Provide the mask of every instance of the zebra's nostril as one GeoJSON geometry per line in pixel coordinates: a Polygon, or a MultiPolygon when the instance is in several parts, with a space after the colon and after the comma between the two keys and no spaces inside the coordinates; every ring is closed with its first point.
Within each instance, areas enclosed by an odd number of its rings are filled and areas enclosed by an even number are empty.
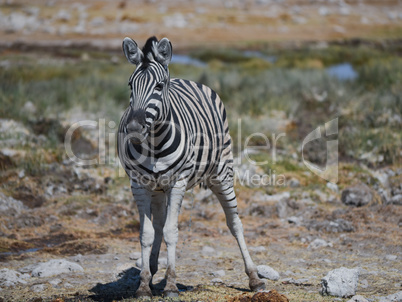
{"type": "Polygon", "coordinates": [[[143,132],[143,129],[146,127],[144,126],[140,123],[134,120],[132,120],[129,124],[128,122],[127,128],[128,132],[138,132],[136,133],[140,132],[143,132]]]}

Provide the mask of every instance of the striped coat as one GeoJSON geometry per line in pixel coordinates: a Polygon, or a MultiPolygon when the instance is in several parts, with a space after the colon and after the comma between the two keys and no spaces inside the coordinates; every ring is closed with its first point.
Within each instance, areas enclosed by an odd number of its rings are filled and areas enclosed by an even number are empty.
{"type": "MultiPolygon", "coordinates": [[[[218,95],[208,87],[194,82],[180,79],[170,79],[168,93],[169,103],[164,112],[163,122],[151,130],[152,135],[148,137],[145,144],[123,144],[119,142],[118,146],[124,145],[123,150],[119,150],[120,158],[125,158],[122,164],[132,180],[142,183],[152,190],[168,190],[172,184],[179,179],[185,178],[189,180],[186,189],[190,189],[201,182],[212,176],[219,177],[233,178],[231,142],[225,108],[218,95]]],[[[124,127],[132,117],[132,106],[126,109],[121,119],[119,130],[119,140],[124,141],[129,135],[124,127]]]]}
{"type": "Polygon", "coordinates": [[[249,279],[249,286],[253,290],[265,289],[265,283],[258,278],[257,270],[248,252],[244,238],[242,225],[237,212],[237,202],[233,186],[233,162],[227,117],[223,104],[217,94],[206,86],[190,81],[179,79],[170,79],[168,66],[172,56],[171,42],[165,38],[159,41],[154,37],[148,40],[141,51],[131,38],[123,39],[123,50],[129,62],[137,66],[129,81],[131,90],[130,105],[125,111],[120,121],[118,137],[118,152],[120,161],[130,178],[132,191],[140,216],[140,237],[142,258],[141,279],[139,287],[136,292],[136,296],[153,296],[149,285],[158,268],[158,259],[162,238],[167,244],[167,254],[166,285],[164,290],[165,296],[177,296],[175,265],[175,253],[178,240],[178,218],[182,201],[185,191],[202,182],[212,190],[219,200],[225,213],[228,227],[237,240],[249,279]]]}

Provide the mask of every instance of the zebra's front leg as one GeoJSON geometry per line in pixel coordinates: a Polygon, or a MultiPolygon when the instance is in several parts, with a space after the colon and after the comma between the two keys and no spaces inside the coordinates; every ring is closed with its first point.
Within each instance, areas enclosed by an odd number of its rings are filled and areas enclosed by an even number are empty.
{"type": "Polygon", "coordinates": [[[225,213],[227,225],[237,241],[244,261],[246,274],[249,276],[249,286],[252,291],[256,291],[265,289],[265,282],[258,277],[257,268],[252,260],[248,251],[244,237],[242,224],[237,211],[237,201],[233,186],[233,181],[217,182],[216,180],[209,183],[209,187],[218,198],[225,213]]]}
{"type": "Polygon", "coordinates": [[[140,217],[140,236],[142,265],[141,269],[140,278],[140,285],[136,292],[136,297],[152,297],[152,292],[150,288],[152,277],[150,270],[150,266],[149,259],[150,261],[151,248],[154,241],[154,236],[155,232],[152,224],[151,211],[151,194],[145,189],[141,187],[136,184],[132,184],[132,190],[134,197],[135,201],[137,205],[140,217]]]}
{"type": "Polygon", "coordinates": [[[164,295],[167,297],[177,297],[179,292],[176,283],[175,261],[176,259],[176,247],[178,240],[178,217],[179,215],[183,197],[185,192],[187,183],[184,181],[178,181],[175,185],[171,190],[169,195],[167,209],[167,217],[165,225],[163,230],[164,236],[165,241],[167,246],[167,268],[165,277],[166,279],[166,285],[164,291],[164,295]]]}
{"type": "Polygon", "coordinates": [[[154,241],[152,247],[150,261],[150,268],[152,276],[154,276],[158,270],[158,261],[161,244],[163,237],[163,228],[165,224],[166,218],[166,194],[159,192],[152,195],[152,201],[151,208],[153,219],[153,225],[155,232],[154,241]]]}

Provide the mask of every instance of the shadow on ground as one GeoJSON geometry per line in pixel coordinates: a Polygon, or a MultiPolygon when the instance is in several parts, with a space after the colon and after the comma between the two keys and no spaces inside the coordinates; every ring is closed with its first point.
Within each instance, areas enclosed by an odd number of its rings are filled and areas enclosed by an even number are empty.
{"type": "Polygon", "coordinates": [[[140,271],[136,268],[131,268],[119,274],[120,278],[116,281],[104,284],[99,283],[89,291],[95,294],[89,297],[95,301],[101,301],[110,302],[134,297],[135,293],[139,286],[140,278],[140,271]]]}
{"type": "MultiPolygon", "coordinates": [[[[89,291],[95,294],[88,297],[96,301],[109,302],[121,300],[130,298],[134,298],[140,282],[140,271],[136,268],[131,268],[119,274],[120,278],[116,281],[104,284],[99,283],[89,291]]],[[[166,284],[166,280],[164,279],[160,282],[152,285],[152,292],[154,296],[162,296],[163,290],[166,284]]],[[[180,292],[188,291],[193,290],[193,286],[188,286],[181,284],[176,284],[180,292]]]]}

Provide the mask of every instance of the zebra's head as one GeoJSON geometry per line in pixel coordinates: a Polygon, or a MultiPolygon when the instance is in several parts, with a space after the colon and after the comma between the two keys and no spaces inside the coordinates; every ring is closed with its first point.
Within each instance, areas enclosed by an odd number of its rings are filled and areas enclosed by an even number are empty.
{"type": "Polygon", "coordinates": [[[170,76],[168,68],[172,55],[172,47],[170,42],[166,37],[159,41],[154,37],[149,38],[142,50],[138,48],[137,43],[130,38],[126,37],[123,41],[123,50],[126,57],[129,62],[137,66],[129,81],[129,85],[131,89],[130,102],[130,110],[125,129],[126,133],[130,134],[132,143],[139,144],[143,142],[147,137],[151,129],[157,124],[163,122],[168,106],[168,93],[170,76]]]}

